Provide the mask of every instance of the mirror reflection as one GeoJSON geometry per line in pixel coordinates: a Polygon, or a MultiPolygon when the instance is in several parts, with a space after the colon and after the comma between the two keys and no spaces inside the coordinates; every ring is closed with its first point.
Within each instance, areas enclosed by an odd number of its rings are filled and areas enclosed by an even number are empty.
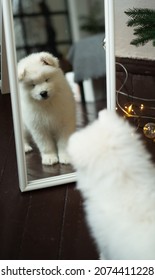
{"type": "Polygon", "coordinates": [[[14,23],[16,44],[21,105],[24,125],[26,161],[28,181],[75,172],[69,162],[65,149],[69,135],[74,131],[82,128],[97,117],[98,111],[106,107],[106,80],[105,51],[103,47],[104,33],[104,0],[48,0],[44,1],[38,0],[14,0],[13,5],[14,23]],[[40,53],[34,57],[33,53],[40,53]],[[48,55],[48,53],[52,54],[52,57],[48,55]]]}

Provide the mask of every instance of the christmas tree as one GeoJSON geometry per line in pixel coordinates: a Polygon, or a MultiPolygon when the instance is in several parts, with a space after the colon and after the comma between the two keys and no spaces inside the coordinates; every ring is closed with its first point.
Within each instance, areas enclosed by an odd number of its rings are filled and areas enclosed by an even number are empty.
{"type": "Polygon", "coordinates": [[[134,33],[133,33],[136,37],[136,38],[132,40],[130,44],[137,46],[137,47],[141,45],[145,45],[147,42],[152,41],[153,46],[155,46],[155,10],[144,8],[132,8],[134,9],[129,9],[126,11],[125,12],[126,15],[130,17],[130,18],[127,22],[127,26],[135,27],[134,28],[134,33]]]}

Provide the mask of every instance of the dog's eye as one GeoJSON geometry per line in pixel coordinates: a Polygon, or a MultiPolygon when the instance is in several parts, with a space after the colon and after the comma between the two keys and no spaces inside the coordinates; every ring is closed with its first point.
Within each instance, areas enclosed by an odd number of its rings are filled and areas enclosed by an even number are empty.
{"type": "Polygon", "coordinates": [[[45,82],[48,82],[49,80],[50,79],[46,79],[45,82]]]}
{"type": "Polygon", "coordinates": [[[35,87],[35,84],[33,82],[32,87],[35,87]]]}

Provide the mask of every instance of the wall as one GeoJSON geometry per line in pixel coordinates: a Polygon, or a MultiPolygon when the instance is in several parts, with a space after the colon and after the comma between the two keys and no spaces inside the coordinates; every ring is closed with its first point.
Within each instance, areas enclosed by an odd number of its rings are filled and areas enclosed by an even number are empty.
{"type": "MultiPolygon", "coordinates": [[[[104,0],[78,0],[77,2],[76,0],[76,5],[78,16],[78,21],[79,29],[80,29],[80,24],[81,26],[82,21],[80,21],[80,16],[88,16],[89,14],[89,10],[91,6],[92,5],[93,5],[98,2],[100,6],[100,11],[99,18],[103,18],[104,20],[104,0]]],[[[88,36],[90,36],[90,33],[82,31],[82,30],[79,30],[80,33],[80,38],[88,36]]]]}
{"type": "Polygon", "coordinates": [[[91,4],[96,3],[96,1],[100,3],[101,9],[99,17],[103,18],[104,21],[104,0],[67,0],[69,8],[71,25],[73,41],[75,42],[84,37],[89,36],[90,36],[90,34],[82,31],[80,29],[80,24],[81,24],[80,20],[80,16],[88,16],[89,12],[89,7],[90,9],[91,4]]]}
{"type": "Polygon", "coordinates": [[[130,45],[131,40],[134,38],[133,32],[133,28],[131,27],[127,27],[126,23],[128,19],[128,16],[123,12],[129,8],[137,7],[140,8],[148,8],[155,9],[155,0],[148,0],[150,1],[142,0],[114,0],[115,22],[115,50],[116,56],[124,57],[141,58],[151,59],[154,60],[155,58],[155,47],[152,46],[152,42],[151,41],[146,44],[146,45],[138,47],[130,45]]]}

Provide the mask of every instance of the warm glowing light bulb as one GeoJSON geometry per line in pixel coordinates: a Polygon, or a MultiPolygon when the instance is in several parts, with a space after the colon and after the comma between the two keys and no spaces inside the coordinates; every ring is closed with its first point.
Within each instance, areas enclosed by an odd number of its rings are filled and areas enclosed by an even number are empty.
{"type": "Polygon", "coordinates": [[[133,112],[132,104],[127,108],[128,112],[129,113],[133,112]]]}
{"type": "Polygon", "coordinates": [[[143,128],[143,132],[146,137],[152,139],[154,139],[155,137],[155,123],[147,123],[143,128]]]}
{"type": "Polygon", "coordinates": [[[140,107],[141,112],[144,108],[144,104],[141,104],[140,107]]]}

